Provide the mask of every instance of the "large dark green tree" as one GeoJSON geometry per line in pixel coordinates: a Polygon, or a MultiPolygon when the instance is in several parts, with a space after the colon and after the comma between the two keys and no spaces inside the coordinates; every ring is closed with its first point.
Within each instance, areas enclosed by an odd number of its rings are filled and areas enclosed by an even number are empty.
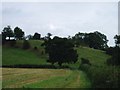
{"type": "Polygon", "coordinates": [[[77,51],[73,49],[75,48],[72,48],[75,46],[66,38],[55,37],[52,39],[46,40],[45,43],[44,42],[46,52],[49,54],[49,59],[47,61],[53,64],[57,62],[61,67],[62,63],[75,63],[76,62],[78,58],[77,51]]]}
{"type": "Polygon", "coordinates": [[[10,37],[13,37],[14,35],[14,34],[10,26],[8,26],[4,28],[2,32],[2,39],[5,40],[6,40],[7,36],[8,37],[10,41],[10,37]]]}
{"type": "Polygon", "coordinates": [[[90,48],[100,49],[104,49],[108,47],[107,42],[108,42],[107,37],[103,34],[99,33],[101,32],[95,31],[97,32],[91,33],[86,34],[84,39],[86,44],[88,44],[90,48]]]}
{"type": "Polygon", "coordinates": [[[108,42],[107,37],[103,34],[97,31],[94,32],[92,33],[93,32],[89,33],[83,33],[77,32],[79,33],[75,34],[76,35],[72,37],[72,40],[75,46],[83,45],[84,46],[89,46],[90,48],[101,49],[106,49],[104,48],[108,47],[107,42],[108,42]]]}
{"type": "Polygon", "coordinates": [[[23,39],[24,35],[24,32],[22,31],[23,30],[18,27],[15,27],[14,31],[14,35],[16,39],[21,40],[19,39],[23,39]]]}
{"type": "Polygon", "coordinates": [[[39,33],[35,33],[33,36],[33,39],[36,40],[40,40],[41,35],[39,33]]]}

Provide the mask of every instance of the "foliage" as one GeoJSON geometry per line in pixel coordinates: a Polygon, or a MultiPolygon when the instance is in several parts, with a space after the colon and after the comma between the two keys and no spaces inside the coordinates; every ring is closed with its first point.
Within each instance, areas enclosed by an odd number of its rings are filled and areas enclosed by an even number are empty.
{"type": "Polygon", "coordinates": [[[110,65],[110,64],[113,65],[120,65],[120,54],[119,56],[120,52],[120,47],[117,46],[115,47],[111,49],[111,47],[108,51],[107,49],[107,54],[108,52],[113,56],[111,58],[107,60],[107,64],[110,65]]]}
{"type": "Polygon", "coordinates": [[[27,35],[25,38],[29,40],[32,40],[33,38],[33,36],[31,35],[27,35]]]}
{"type": "Polygon", "coordinates": [[[99,67],[97,66],[90,66],[86,64],[87,65],[83,64],[85,65],[80,66],[80,69],[86,72],[88,76],[92,82],[92,87],[95,88],[119,88],[119,79],[117,78],[120,78],[120,77],[119,73],[120,75],[119,68],[118,67],[106,66],[99,67]]]}
{"type": "Polygon", "coordinates": [[[120,44],[120,35],[115,35],[115,38],[114,36],[116,46],[119,46],[120,44]]]}
{"type": "Polygon", "coordinates": [[[46,35],[44,39],[46,40],[50,40],[52,35],[51,33],[47,33],[47,37],[46,35]]]}
{"type": "Polygon", "coordinates": [[[69,41],[67,38],[54,37],[53,39],[48,40],[44,41],[46,42],[44,43],[46,52],[49,54],[49,58],[48,62],[51,62],[53,65],[55,62],[59,62],[58,63],[61,67],[62,63],[70,63],[74,62],[74,64],[77,60],[78,55],[77,54],[76,50],[73,49],[74,45],[70,42],[69,41]]]}
{"type": "Polygon", "coordinates": [[[77,46],[82,45],[89,46],[91,48],[99,49],[103,49],[108,47],[107,44],[108,41],[106,36],[105,35],[100,33],[101,32],[96,31],[92,33],[81,33],[79,32],[76,34],[75,35],[72,39],[75,45],[77,46]]]}
{"type": "Polygon", "coordinates": [[[78,32],[79,33],[75,34],[76,35],[72,37],[72,40],[75,46],[79,46],[80,45],[85,44],[84,38],[85,38],[86,33],[82,33],[78,32]]]}
{"type": "Polygon", "coordinates": [[[120,45],[119,47],[120,43],[120,35],[117,35],[114,37],[116,46],[115,47],[111,47],[106,50],[106,53],[112,55],[112,57],[111,58],[107,60],[107,64],[110,65],[120,65],[120,45]]]}
{"type": "Polygon", "coordinates": [[[90,48],[101,49],[106,48],[107,47],[107,43],[108,41],[105,35],[100,33],[100,32],[97,31],[93,33],[86,34],[85,40],[86,41],[84,42],[88,44],[90,48]]]}
{"type": "Polygon", "coordinates": [[[14,34],[15,38],[19,40],[23,38],[24,34],[24,32],[22,31],[23,30],[18,27],[15,27],[14,32],[14,34]]]}
{"type": "Polygon", "coordinates": [[[41,35],[39,33],[35,33],[33,36],[33,39],[36,40],[40,40],[41,35]]]}
{"type": "Polygon", "coordinates": [[[11,36],[12,38],[14,35],[12,30],[10,26],[7,26],[6,28],[5,26],[2,32],[2,40],[6,40],[6,37],[9,37],[9,41],[11,36]]]}
{"type": "Polygon", "coordinates": [[[91,65],[90,61],[88,59],[82,58],[81,59],[81,65],[84,64],[86,64],[91,65]]]}

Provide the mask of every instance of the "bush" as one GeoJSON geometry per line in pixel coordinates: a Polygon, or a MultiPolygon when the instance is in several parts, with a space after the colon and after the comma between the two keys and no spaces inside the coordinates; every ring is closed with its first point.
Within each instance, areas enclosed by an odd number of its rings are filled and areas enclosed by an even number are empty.
{"type": "MultiPolygon", "coordinates": [[[[119,56],[120,52],[120,48],[119,47],[115,47],[113,48],[108,50],[109,52],[110,54],[111,52],[112,57],[111,58],[107,60],[107,64],[110,65],[120,65],[120,54],[119,56]]],[[[108,53],[107,50],[106,53],[108,53]]]]}
{"type": "Polygon", "coordinates": [[[80,65],[80,69],[86,72],[92,83],[92,87],[95,88],[119,88],[120,86],[119,84],[120,80],[120,71],[118,70],[119,68],[118,67],[108,66],[102,66],[104,67],[100,66],[98,67],[94,66],[90,66],[86,64],[85,64],[81,66],[80,65]]]}
{"type": "Polygon", "coordinates": [[[90,61],[88,59],[82,58],[81,59],[81,64],[86,64],[91,65],[90,61]]]}
{"type": "Polygon", "coordinates": [[[106,51],[106,54],[113,55],[114,51],[114,47],[109,47],[111,48],[108,48],[104,51],[106,51]]]}
{"type": "Polygon", "coordinates": [[[23,45],[23,47],[21,48],[25,49],[29,49],[30,47],[30,43],[26,40],[24,40],[23,45]]]}
{"type": "Polygon", "coordinates": [[[38,50],[38,49],[35,45],[34,50],[38,50]]]}

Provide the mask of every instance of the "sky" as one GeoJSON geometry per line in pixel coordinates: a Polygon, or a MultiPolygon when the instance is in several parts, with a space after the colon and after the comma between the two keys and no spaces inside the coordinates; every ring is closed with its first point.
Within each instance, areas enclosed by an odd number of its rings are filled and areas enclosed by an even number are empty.
{"type": "Polygon", "coordinates": [[[2,5],[2,30],[5,26],[10,25],[13,30],[16,26],[17,26],[21,28],[24,32],[25,30],[25,35],[33,34],[36,32],[40,33],[43,37],[44,36],[48,33],[52,33],[54,37],[55,36],[68,37],[68,35],[73,36],[77,33],[80,32],[87,32],[87,33],[91,32],[98,31],[106,35],[108,39],[109,40],[108,45],[112,46],[114,45],[114,41],[113,37],[117,34],[118,34],[118,3],[116,2],[3,2],[2,5]]]}

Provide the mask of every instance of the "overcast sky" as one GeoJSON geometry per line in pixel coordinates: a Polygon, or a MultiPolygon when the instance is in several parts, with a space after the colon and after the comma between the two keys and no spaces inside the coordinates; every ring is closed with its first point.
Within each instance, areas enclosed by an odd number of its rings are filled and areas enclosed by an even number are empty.
{"type": "Polygon", "coordinates": [[[40,33],[43,36],[45,36],[48,32],[53,34],[54,35],[58,35],[63,37],[65,36],[67,37],[68,35],[72,36],[78,32],[91,32],[98,31],[104,34],[108,37],[109,43],[107,44],[112,45],[114,45],[114,38],[113,40],[114,35],[118,34],[118,3],[116,2],[72,2],[28,2],[20,2],[5,2],[3,3],[2,4],[2,20],[3,18],[2,26],[2,30],[5,26],[10,25],[13,29],[17,26],[24,30],[26,35],[31,34],[33,35],[36,32],[40,33]]]}

